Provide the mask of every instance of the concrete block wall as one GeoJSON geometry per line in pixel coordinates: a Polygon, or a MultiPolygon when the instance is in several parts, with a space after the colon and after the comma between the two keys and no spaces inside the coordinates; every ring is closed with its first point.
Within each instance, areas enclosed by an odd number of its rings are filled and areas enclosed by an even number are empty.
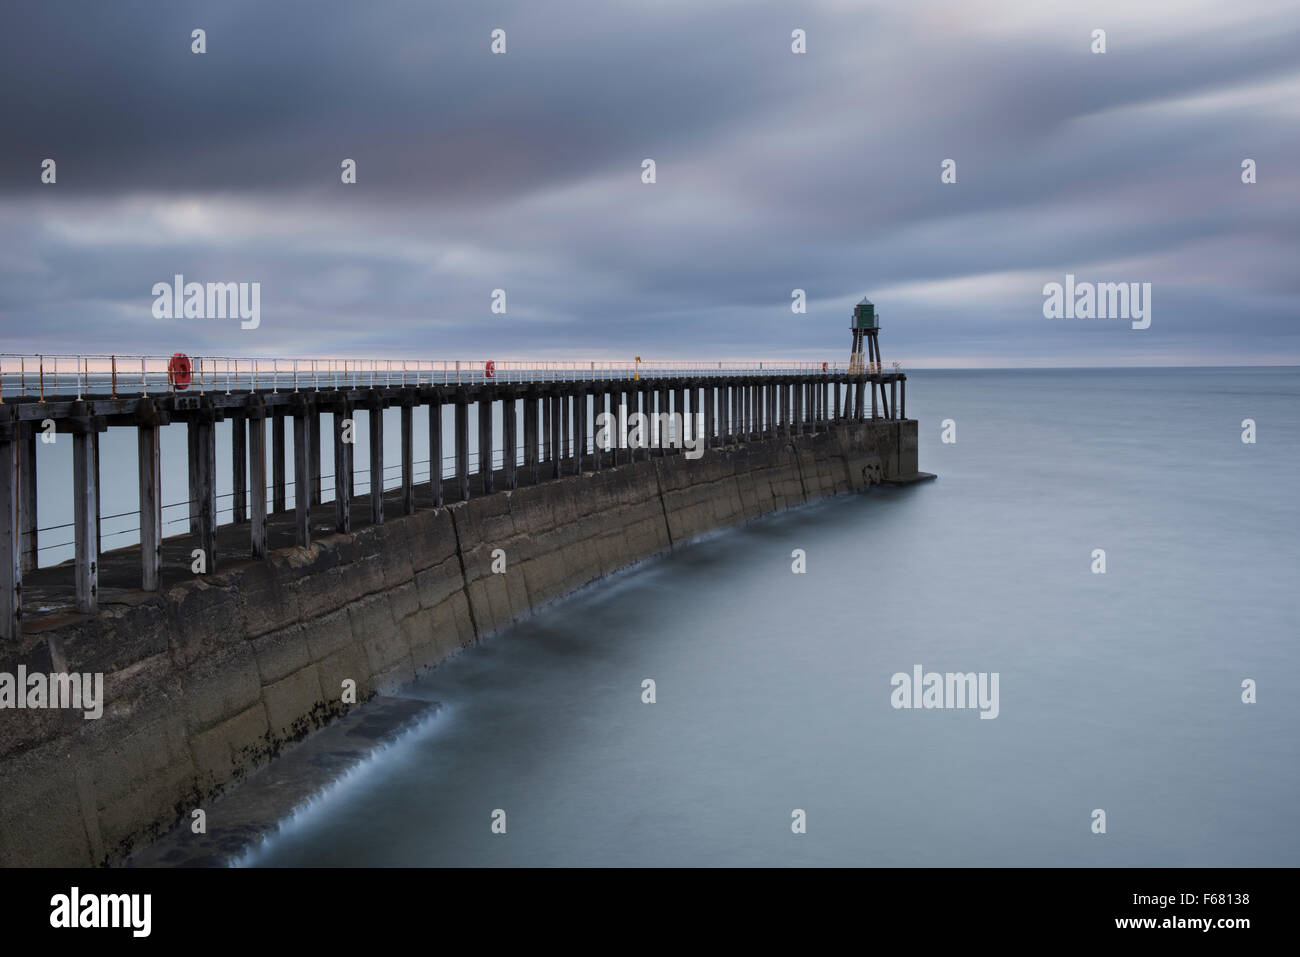
{"type": "Polygon", "coordinates": [[[823,497],[916,472],[916,422],[880,420],[836,425],[829,432],[709,450],[699,461],[672,454],[432,509],[274,553],[266,560],[236,565],[155,594],[139,593],[85,617],[35,630],[20,649],[0,655],[0,672],[103,672],[105,711],[98,721],[68,710],[0,710],[0,866],[87,865],[117,862],[291,744],[346,710],[341,693],[344,680],[355,681],[358,700],[397,688],[466,647],[577,588],[705,533],[823,497]],[[506,574],[492,573],[494,550],[504,551],[506,574]]]}

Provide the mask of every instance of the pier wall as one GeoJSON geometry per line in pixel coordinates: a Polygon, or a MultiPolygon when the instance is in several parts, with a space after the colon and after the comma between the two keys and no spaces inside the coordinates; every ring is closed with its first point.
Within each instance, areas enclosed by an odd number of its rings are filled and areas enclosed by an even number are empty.
{"type": "Polygon", "coordinates": [[[358,701],[404,684],[429,668],[568,592],[702,534],[820,498],[917,473],[917,424],[913,419],[836,422],[826,431],[711,449],[694,462],[675,453],[470,499],[272,552],[265,561],[239,563],[171,587],[102,604],[99,613],[30,629],[19,646],[0,649],[0,671],[104,673],[104,714],[96,721],[70,710],[0,710],[0,866],[112,864],[159,835],[284,748],[343,712],[342,682],[355,681],[358,701]],[[496,548],[504,551],[506,573],[491,571],[496,548]]]}

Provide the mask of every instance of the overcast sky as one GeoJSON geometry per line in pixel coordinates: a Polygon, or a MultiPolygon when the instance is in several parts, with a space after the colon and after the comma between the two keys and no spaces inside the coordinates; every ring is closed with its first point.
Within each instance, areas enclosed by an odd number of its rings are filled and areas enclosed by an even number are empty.
{"type": "Polygon", "coordinates": [[[573,357],[846,357],[850,305],[867,294],[881,310],[883,357],[918,366],[1300,364],[1300,6],[1291,0],[1140,2],[756,2],[599,0],[147,3],[44,2],[6,8],[0,31],[0,351],[441,358],[573,357]],[[1083,281],[1152,283],[1152,326],[1135,331],[1127,321],[1044,319],[1043,286],[1069,273],[1083,281]],[[261,323],[154,318],[152,287],[180,273],[189,281],[261,282],[261,323]],[[344,158],[357,161],[357,184],[339,182],[344,158]],[[807,315],[790,311],[794,288],[807,290],[807,315]],[[492,29],[506,30],[507,53],[490,52],[492,29]],[[489,311],[494,288],[506,290],[506,315],[489,311]],[[43,159],[57,161],[57,183],[41,184],[43,159]],[[807,31],[807,54],[790,51],[795,28],[807,31]],[[205,29],[207,53],[191,53],[193,29],[205,29]],[[1245,158],[1257,162],[1257,184],[1241,183],[1245,158]],[[943,160],[955,159],[957,183],[940,182],[943,160]],[[657,183],[642,183],[643,159],[655,159],[657,183]],[[1106,30],[1106,54],[1091,53],[1096,28],[1106,30]]]}

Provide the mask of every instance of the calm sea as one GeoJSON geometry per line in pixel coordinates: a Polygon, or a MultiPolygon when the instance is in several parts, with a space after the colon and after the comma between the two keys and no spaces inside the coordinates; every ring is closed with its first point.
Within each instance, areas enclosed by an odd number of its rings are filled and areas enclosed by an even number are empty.
{"type": "Polygon", "coordinates": [[[1300,369],[912,373],[907,411],[920,420],[922,468],[940,474],[935,483],[838,498],[717,535],[583,591],[437,669],[405,693],[441,701],[444,711],[293,818],[245,863],[263,865],[1299,865],[1300,689],[1300,369]],[[998,674],[998,716],[990,721],[973,709],[894,709],[892,675],[923,671],[998,674]],[[1257,442],[1242,443],[1243,419],[1255,421],[1257,442]],[[806,574],[791,572],[796,548],[806,553],[806,574]],[[1255,681],[1257,703],[1242,702],[1244,681],[1255,681]],[[644,680],[654,680],[655,703],[643,703],[644,680]],[[805,813],[806,833],[792,832],[796,809],[805,813]],[[1105,834],[1094,833],[1095,810],[1105,811],[1105,834]],[[1095,574],[1097,548],[1105,551],[1105,574],[1095,574]],[[957,441],[940,441],[946,419],[957,441]]]}

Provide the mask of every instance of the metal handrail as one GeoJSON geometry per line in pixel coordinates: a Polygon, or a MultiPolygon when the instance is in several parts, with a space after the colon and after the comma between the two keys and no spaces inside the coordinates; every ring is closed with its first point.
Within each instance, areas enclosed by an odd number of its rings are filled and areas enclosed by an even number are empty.
{"type": "MultiPolygon", "coordinates": [[[[200,356],[192,358],[192,380],[186,392],[317,391],[344,387],[363,388],[449,384],[507,383],[696,377],[857,374],[849,363],[783,359],[718,360],[443,360],[200,356]]],[[[170,355],[48,355],[0,354],[0,398],[65,394],[150,395],[175,391],[169,371],[170,355]]],[[[874,374],[903,375],[897,364],[890,370],[873,369],[874,374]]]]}

